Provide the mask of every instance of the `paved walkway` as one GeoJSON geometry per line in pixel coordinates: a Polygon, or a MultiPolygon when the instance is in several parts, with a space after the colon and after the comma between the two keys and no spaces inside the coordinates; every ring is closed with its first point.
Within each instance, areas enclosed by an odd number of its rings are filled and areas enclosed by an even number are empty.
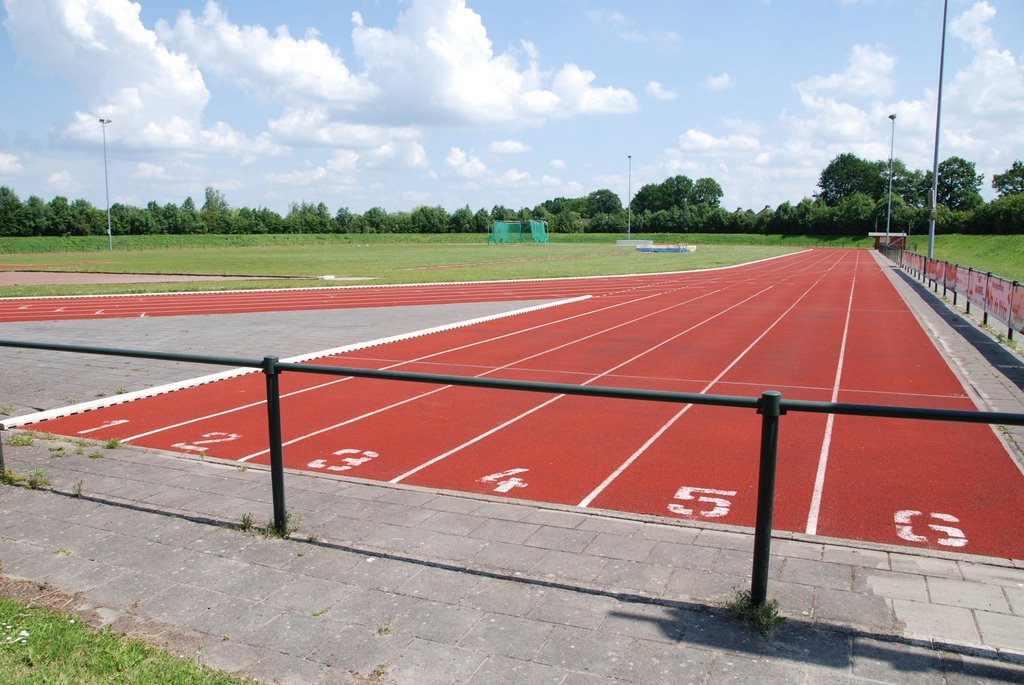
{"type": "MultiPolygon", "coordinates": [[[[724,605],[749,584],[753,537],[744,529],[608,513],[293,473],[286,477],[287,504],[298,525],[289,541],[237,530],[244,519],[262,526],[272,516],[268,472],[129,447],[110,449],[36,438],[31,446],[3,447],[8,468],[21,474],[40,469],[52,481],[48,490],[0,487],[0,588],[81,612],[94,624],[106,624],[222,669],[281,683],[717,683],[721,682],[958,683],[1024,682],[1024,563],[783,534],[774,540],[769,592],[787,619],[769,640],[724,610],[724,605]]],[[[1000,375],[975,372],[970,384],[981,394],[996,394],[1000,375]]],[[[970,359],[972,346],[947,325],[945,346],[970,359]]],[[[894,276],[912,300],[914,284],[894,276]]],[[[940,331],[941,311],[924,308],[922,316],[935,316],[940,331]]]]}

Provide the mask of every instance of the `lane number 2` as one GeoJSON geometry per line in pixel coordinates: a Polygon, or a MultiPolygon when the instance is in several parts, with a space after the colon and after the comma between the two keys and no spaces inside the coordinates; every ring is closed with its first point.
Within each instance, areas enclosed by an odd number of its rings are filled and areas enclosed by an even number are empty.
{"type": "Polygon", "coordinates": [[[203,453],[209,449],[208,445],[234,441],[239,439],[242,435],[236,433],[216,432],[211,432],[202,435],[203,440],[197,440],[191,443],[182,442],[173,444],[172,447],[190,451],[197,451],[203,453]]]}
{"type": "Polygon", "coordinates": [[[670,512],[687,516],[697,515],[706,518],[719,518],[727,515],[731,507],[731,499],[727,499],[735,496],[738,491],[729,491],[717,489],[683,486],[676,493],[673,499],[690,502],[697,502],[711,507],[701,507],[697,510],[688,506],[677,503],[671,503],[667,506],[670,512]]]}
{"type": "MultiPolygon", "coordinates": [[[[961,529],[950,524],[959,523],[959,519],[952,514],[933,512],[928,515],[933,522],[927,524],[927,528],[944,535],[935,540],[937,544],[948,547],[964,547],[969,542],[961,529]]],[[[922,511],[910,510],[896,511],[894,518],[898,537],[906,541],[924,543],[929,542],[929,536],[915,533],[914,526],[914,519],[924,515],[922,511]]]]}
{"type": "Polygon", "coordinates": [[[116,420],[109,420],[98,426],[92,428],[79,431],[75,434],[84,435],[104,429],[127,423],[130,421],[126,419],[120,419],[116,420]]]}

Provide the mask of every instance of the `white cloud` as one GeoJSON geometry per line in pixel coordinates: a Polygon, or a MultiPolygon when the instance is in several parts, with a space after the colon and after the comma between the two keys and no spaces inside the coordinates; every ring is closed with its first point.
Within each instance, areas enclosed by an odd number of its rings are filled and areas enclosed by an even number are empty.
{"type": "Polygon", "coordinates": [[[5,26],[19,57],[77,87],[90,109],[73,113],[68,124],[57,136],[66,140],[100,142],[99,116],[114,120],[108,131],[108,138],[123,146],[153,150],[184,150],[203,153],[211,141],[221,143],[218,152],[237,155],[250,154],[254,142],[239,133],[229,137],[233,145],[225,145],[227,124],[219,124],[215,130],[205,131],[200,118],[211,97],[199,69],[184,55],[172,51],[161,43],[156,33],[142,25],[139,5],[125,0],[110,0],[100,3],[77,0],[7,0],[5,26]]]}
{"type": "Polygon", "coordinates": [[[0,175],[9,176],[20,174],[23,170],[22,164],[17,156],[12,154],[0,152],[0,175]]]}
{"type": "Polygon", "coordinates": [[[727,72],[715,75],[708,75],[704,80],[703,84],[705,88],[712,90],[726,90],[734,86],[734,78],[727,72]]]}
{"type": "Polygon", "coordinates": [[[892,92],[893,86],[891,75],[896,63],[895,59],[884,52],[880,48],[862,45],[854,45],[851,51],[847,68],[843,72],[824,76],[815,76],[796,85],[796,89],[804,99],[813,99],[823,93],[832,93],[837,95],[856,96],[875,98],[884,97],[892,92]]]}
{"type": "Polygon", "coordinates": [[[136,165],[136,170],[133,175],[135,178],[149,180],[166,180],[168,176],[165,166],[154,164],[147,162],[141,162],[136,165]]]}
{"type": "Polygon", "coordinates": [[[314,34],[300,39],[291,36],[286,26],[279,26],[273,34],[261,26],[239,26],[230,22],[227,15],[216,2],[210,0],[200,16],[195,18],[187,8],[181,12],[173,26],[163,21],[157,23],[156,32],[164,42],[179,50],[205,71],[231,82],[260,100],[291,104],[312,102],[349,105],[365,102],[376,93],[376,89],[363,79],[351,73],[340,58],[314,34]]]}
{"type": "Polygon", "coordinates": [[[64,169],[50,173],[47,178],[47,185],[56,193],[66,195],[80,193],[84,186],[73,178],[70,172],[64,169]]]}
{"type": "Polygon", "coordinates": [[[622,113],[636,110],[636,100],[627,90],[593,85],[596,75],[573,64],[565,65],[550,78],[537,65],[538,50],[531,42],[522,44],[530,63],[522,69],[513,53],[496,53],[479,15],[467,7],[464,0],[415,0],[399,17],[394,31],[355,24],[352,35],[355,52],[364,62],[366,78],[381,90],[376,102],[385,108],[393,119],[425,123],[438,121],[479,125],[506,123],[537,123],[551,117],[570,117],[582,114],[622,113]]]}
{"type": "Polygon", "coordinates": [[[565,169],[566,165],[565,161],[561,159],[553,159],[549,161],[549,166],[556,169],[565,169]]]}
{"type": "Polygon", "coordinates": [[[446,159],[446,163],[453,169],[456,174],[465,178],[477,179],[487,173],[486,165],[477,157],[468,155],[458,147],[452,147],[446,159]]]}
{"type": "Polygon", "coordinates": [[[532,176],[527,172],[512,168],[504,172],[497,180],[498,187],[512,187],[532,184],[532,176]]]}
{"type": "Polygon", "coordinates": [[[732,134],[721,137],[717,137],[706,132],[694,129],[690,129],[680,136],[679,143],[681,149],[691,151],[699,151],[717,154],[747,153],[758,148],[760,144],[757,138],[743,134],[732,134]]]}
{"type": "Polygon", "coordinates": [[[502,140],[500,141],[494,141],[490,144],[489,148],[492,152],[500,154],[516,154],[528,152],[530,148],[522,142],[514,140],[502,140]]]}
{"type": "Polygon", "coordinates": [[[646,92],[657,100],[664,101],[670,101],[678,98],[678,93],[666,89],[660,82],[652,80],[646,85],[646,92]]]}
{"type": "Polygon", "coordinates": [[[420,134],[419,130],[409,127],[392,127],[349,123],[334,120],[326,107],[310,107],[308,108],[292,108],[285,110],[280,118],[268,122],[269,130],[275,137],[292,145],[323,145],[331,147],[345,147],[366,148],[377,147],[387,142],[415,140],[420,134]]]}
{"type": "Polygon", "coordinates": [[[267,174],[264,179],[272,185],[307,186],[313,185],[327,178],[329,173],[323,166],[305,170],[298,170],[286,173],[276,174],[267,174]]]}
{"type": "Polygon", "coordinates": [[[956,17],[950,22],[949,29],[951,34],[967,43],[977,51],[995,48],[995,39],[989,23],[996,15],[996,10],[985,1],[974,3],[971,9],[956,17]]]}

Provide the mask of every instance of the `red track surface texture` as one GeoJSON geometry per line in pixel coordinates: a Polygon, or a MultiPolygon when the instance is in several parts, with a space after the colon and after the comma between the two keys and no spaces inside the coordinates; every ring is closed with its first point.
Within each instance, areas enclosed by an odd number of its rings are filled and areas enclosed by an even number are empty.
{"type": "MultiPolygon", "coordinates": [[[[591,299],[323,359],[315,363],[476,376],[753,396],[772,388],[793,399],[972,409],[973,402],[872,258],[864,251],[815,250],[733,269],[609,279],[333,291],[314,295],[327,307],[486,299],[514,299],[591,294],[591,299]]],[[[754,522],[760,419],[751,411],[424,385],[294,374],[281,377],[285,465],[296,469],[542,501],[748,526],[754,522]]],[[[989,426],[794,414],[782,417],[774,527],[790,531],[1019,559],[1024,558],[1024,477],[989,426]]],[[[36,429],[256,463],[267,463],[263,378],[256,374],[34,425],[36,429]]],[[[265,307],[315,307],[301,295],[279,293],[265,307]]],[[[233,311],[245,297],[208,295],[202,301],[233,311]]]]}

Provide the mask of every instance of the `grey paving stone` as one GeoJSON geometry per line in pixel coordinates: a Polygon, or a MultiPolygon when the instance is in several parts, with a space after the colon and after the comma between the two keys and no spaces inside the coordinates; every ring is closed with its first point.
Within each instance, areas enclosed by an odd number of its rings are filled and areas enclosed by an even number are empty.
{"type": "Polygon", "coordinates": [[[943,685],[945,681],[942,664],[938,654],[930,649],[875,640],[868,638],[858,638],[854,640],[852,654],[852,675],[872,681],[943,685]]]}
{"type": "Polygon", "coordinates": [[[843,591],[848,591],[852,588],[853,578],[853,569],[849,565],[829,563],[803,559],[791,559],[786,559],[780,578],[787,581],[809,585],[821,588],[826,588],[843,591]]]}
{"type": "Polygon", "coordinates": [[[582,552],[594,541],[598,534],[593,532],[576,530],[548,525],[544,525],[525,540],[524,544],[528,546],[571,552],[582,552]]]}
{"type": "Polygon", "coordinates": [[[750,588],[750,578],[713,573],[697,569],[677,568],[673,572],[666,585],[664,592],[666,597],[674,599],[682,599],[722,604],[732,599],[740,591],[750,588]]]}
{"type": "Polygon", "coordinates": [[[604,533],[600,533],[585,550],[587,554],[620,560],[635,561],[645,561],[657,543],[655,541],[604,533]]]}
{"type": "Polygon", "coordinates": [[[520,545],[539,530],[540,525],[521,523],[517,521],[498,519],[490,519],[485,521],[470,534],[474,538],[520,545]]]}
{"type": "Polygon", "coordinates": [[[610,560],[593,581],[600,587],[626,592],[634,592],[647,596],[662,596],[674,571],[673,566],[629,561],[610,560]]]}
{"type": "Polygon", "coordinates": [[[472,573],[444,568],[425,566],[420,567],[419,571],[398,587],[397,592],[411,596],[453,604],[457,604],[470,593],[479,581],[480,577],[472,573]]]}
{"type": "Polygon", "coordinates": [[[1024,665],[1017,663],[1000,662],[989,659],[947,653],[942,655],[944,673],[947,685],[978,685],[984,683],[1019,683],[1024,682],[1024,665]]]}
{"type": "Polygon", "coordinates": [[[651,550],[647,560],[652,563],[670,565],[676,567],[707,570],[712,569],[720,552],[717,548],[663,541],[658,541],[651,550]]]}
{"type": "Polygon", "coordinates": [[[399,656],[414,638],[396,634],[381,635],[376,628],[369,628],[365,626],[347,625],[340,623],[325,623],[323,628],[316,633],[316,645],[309,656],[310,660],[324,664],[330,664],[333,668],[359,673],[365,677],[371,674],[379,667],[383,667],[386,673],[394,666],[399,656]]]}
{"type": "Polygon", "coordinates": [[[476,651],[448,645],[434,643],[420,639],[413,639],[389,672],[396,682],[447,683],[466,683],[480,668],[488,656],[476,651]]]}
{"type": "Polygon", "coordinates": [[[462,537],[467,535],[480,526],[483,522],[480,518],[457,512],[436,511],[416,525],[420,529],[462,537]]]}
{"type": "Polygon", "coordinates": [[[612,560],[603,557],[585,556],[554,550],[545,550],[542,555],[529,569],[531,574],[559,582],[586,583],[594,582],[612,560]]]}
{"type": "Polygon", "coordinates": [[[582,628],[563,626],[556,626],[548,640],[538,653],[535,660],[540,663],[556,667],[611,677],[615,676],[616,671],[636,652],[636,640],[618,635],[608,634],[582,628]]]}
{"type": "Polygon", "coordinates": [[[842,626],[867,628],[872,631],[890,632],[894,630],[897,620],[905,620],[895,615],[889,599],[825,588],[817,588],[814,615],[816,621],[842,626]]]}
{"type": "Polygon", "coordinates": [[[985,611],[976,611],[975,615],[982,638],[985,644],[1021,652],[1022,635],[1024,635],[1024,617],[993,613],[985,611]]]}
{"type": "Polygon", "coordinates": [[[486,659],[467,681],[467,685],[507,685],[511,683],[527,683],[539,685],[558,685],[564,682],[566,675],[563,670],[527,661],[491,654],[486,659]]]}
{"type": "Polygon", "coordinates": [[[546,622],[501,614],[485,613],[460,640],[459,646],[485,653],[498,655],[526,661],[531,660],[548,638],[554,629],[554,625],[546,622]]]}
{"type": "Polygon", "coordinates": [[[980,644],[980,638],[973,614],[970,610],[958,607],[941,606],[927,603],[896,599],[891,600],[896,620],[902,624],[906,635],[918,637],[930,637],[941,635],[945,640],[958,644],[980,644]]]}
{"type": "Polygon", "coordinates": [[[1000,613],[1010,613],[1010,608],[1002,587],[997,585],[992,586],[974,582],[937,578],[929,578],[927,582],[930,598],[933,603],[951,606],[956,606],[1000,613]]]}
{"type": "Polygon", "coordinates": [[[318,682],[328,672],[328,668],[321,663],[284,654],[264,652],[262,656],[246,665],[241,674],[253,677],[261,681],[283,685],[304,685],[318,682]]]}
{"type": "Polygon", "coordinates": [[[893,598],[906,599],[925,602],[929,601],[928,586],[924,576],[914,574],[902,573],[873,569],[855,568],[853,588],[855,592],[893,598]]]}
{"type": "Polygon", "coordinates": [[[648,641],[673,643],[677,642],[689,623],[695,619],[697,614],[690,610],[676,606],[669,606],[657,604],[646,604],[638,602],[622,602],[614,609],[608,613],[599,630],[603,632],[638,638],[648,641]]]}
{"type": "Polygon", "coordinates": [[[548,592],[543,586],[507,579],[483,577],[471,591],[461,600],[461,604],[486,612],[520,616],[524,616],[546,598],[548,592]]]}
{"type": "Polygon", "coordinates": [[[613,612],[623,610],[624,604],[610,597],[558,589],[545,590],[544,599],[527,614],[527,618],[558,624],[598,630],[613,612]]]}
{"type": "Polygon", "coordinates": [[[612,676],[631,683],[702,683],[711,667],[713,656],[710,652],[684,645],[642,641],[636,642],[631,650],[613,667],[612,676]]]}
{"type": "Polygon", "coordinates": [[[823,551],[821,560],[828,563],[845,564],[855,567],[889,570],[890,566],[889,553],[875,550],[833,546],[826,546],[823,551]]]}
{"type": "Polygon", "coordinates": [[[739,655],[722,654],[715,659],[712,665],[706,682],[710,685],[718,685],[722,683],[774,683],[805,682],[806,674],[800,669],[793,669],[783,664],[766,659],[739,655]]]}

